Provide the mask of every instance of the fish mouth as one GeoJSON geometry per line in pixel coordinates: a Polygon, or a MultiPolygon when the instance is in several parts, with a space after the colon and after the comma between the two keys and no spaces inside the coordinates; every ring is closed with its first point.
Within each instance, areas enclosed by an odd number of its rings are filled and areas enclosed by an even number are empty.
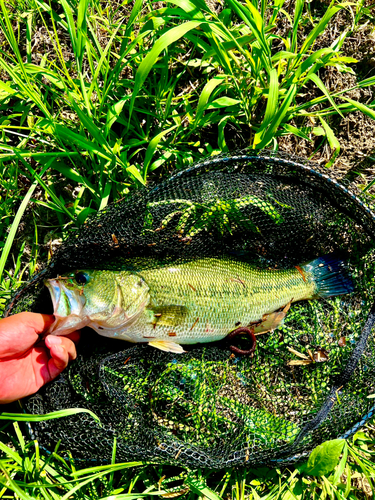
{"type": "Polygon", "coordinates": [[[44,282],[49,291],[53,305],[53,315],[55,316],[55,320],[46,334],[63,335],[67,335],[78,329],[82,328],[89,323],[89,318],[85,315],[83,311],[86,301],[84,295],[80,294],[80,290],[68,288],[62,279],[49,279],[44,282]]]}

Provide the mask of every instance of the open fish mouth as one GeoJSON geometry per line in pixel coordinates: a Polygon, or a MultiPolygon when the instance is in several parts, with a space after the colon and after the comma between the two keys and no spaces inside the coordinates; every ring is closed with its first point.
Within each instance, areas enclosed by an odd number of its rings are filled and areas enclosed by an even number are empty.
{"type": "Polygon", "coordinates": [[[45,284],[49,290],[53,306],[53,313],[55,317],[55,321],[50,328],[47,333],[57,335],[66,335],[78,329],[85,327],[89,322],[89,318],[83,312],[86,301],[85,297],[79,290],[69,288],[65,285],[63,280],[61,278],[45,280],[45,284]]]}

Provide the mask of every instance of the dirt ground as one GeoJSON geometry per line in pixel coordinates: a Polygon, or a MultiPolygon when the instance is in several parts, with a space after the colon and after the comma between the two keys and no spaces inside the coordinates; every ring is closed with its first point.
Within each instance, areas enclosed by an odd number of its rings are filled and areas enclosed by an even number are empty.
{"type": "MultiPolygon", "coordinates": [[[[358,184],[363,186],[372,180],[375,173],[375,159],[369,158],[375,155],[375,120],[358,111],[336,118],[326,118],[340,143],[341,150],[332,167],[339,172],[339,176],[349,176],[351,180],[359,176],[358,184]]],[[[342,55],[356,59],[357,63],[351,64],[354,74],[348,73],[342,73],[332,67],[321,70],[320,77],[330,93],[350,89],[358,82],[374,75],[375,71],[375,24],[364,16],[361,20],[360,26],[346,38],[342,50],[342,55]]],[[[286,136],[279,139],[280,148],[303,157],[308,157],[321,164],[326,164],[331,157],[332,152],[327,142],[315,152],[322,138],[317,138],[313,143],[293,136],[286,136]]],[[[315,50],[329,46],[340,34],[349,29],[353,21],[351,11],[343,10],[336,15],[314,47],[315,50]]],[[[367,105],[375,101],[375,86],[348,91],[345,95],[367,105]]],[[[312,88],[306,96],[310,99],[321,95],[320,90],[312,88]]],[[[337,103],[343,102],[338,98],[337,103]]]]}
{"type": "MultiPolygon", "coordinates": [[[[363,14],[354,32],[352,29],[355,13],[350,6],[336,15],[314,45],[314,50],[330,46],[345,30],[349,32],[342,49],[342,56],[354,58],[358,62],[350,64],[354,73],[343,73],[332,67],[321,70],[319,75],[328,90],[332,93],[352,88],[357,82],[374,75],[375,69],[375,22],[372,16],[375,12],[370,0],[365,0],[363,8],[369,8],[372,15],[363,14]]],[[[326,118],[340,143],[341,149],[332,168],[339,171],[339,176],[349,175],[353,178],[361,174],[360,184],[366,185],[375,173],[375,161],[368,157],[375,156],[375,120],[358,111],[336,118],[326,118]]],[[[279,138],[279,149],[304,157],[308,157],[321,164],[327,163],[333,154],[325,138],[317,137],[311,142],[289,135],[279,138]],[[323,141],[323,147],[319,147],[323,141]]],[[[35,26],[32,41],[32,63],[39,64],[44,54],[53,51],[53,45],[44,26],[35,26]]],[[[375,87],[368,87],[349,91],[345,95],[367,105],[375,100],[375,87]]],[[[58,30],[64,59],[67,61],[75,59],[69,43],[68,35],[58,30]]],[[[323,12],[329,4],[328,0],[311,0],[308,5],[312,14],[323,12]]],[[[321,91],[312,85],[306,89],[305,97],[307,101],[321,95],[321,91]]],[[[282,7],[293,17],[294,0],[286,0],[282,7]]],[[[207,0],[208,5],[218,13],[224,6],[216,0],[207,0]]],[[[291,27],[280,23],[277,27],[275,34],[282,35],[291,27]]],[[[233,146],[243,146],[247,139],[240,134],[233,142],[233,146]]],[[[300,33],[300,43],[312,28],[312,24],[308,23],[304,33],[300,33]]],[[[306,125],[320,125],[312,117],[306,125]]],[[[0,31],[0,42],[4,42],[4,36],[0,31]]],[[[7,80],[6,76],[2,73],[0,79],[7,80]]],[[[108,42],[104,35],[103,46],[108,42]]],[[[340,104],[340,97],[335,100],[340,104]]]]}

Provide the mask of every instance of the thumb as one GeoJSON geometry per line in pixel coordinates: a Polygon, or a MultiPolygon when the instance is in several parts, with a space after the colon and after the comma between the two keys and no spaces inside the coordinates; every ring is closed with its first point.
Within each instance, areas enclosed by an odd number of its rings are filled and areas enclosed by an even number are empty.
{"type": "Polygon", "coordinates": [[[0,358],[5,358],[22,354],[35,344],[39,339],[39,334],[47,331],[54,321],[54,316],[50,315],[26,312],[23,312],[0,320],[0,358]]]}

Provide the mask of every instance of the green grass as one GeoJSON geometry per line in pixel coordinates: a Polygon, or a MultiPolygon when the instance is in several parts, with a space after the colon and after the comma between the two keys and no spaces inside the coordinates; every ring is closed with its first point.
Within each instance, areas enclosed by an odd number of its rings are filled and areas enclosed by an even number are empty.
{"type": "MultiPolygon", "coordinates": [[[[366,21],[373,21],[372,10],[362,0],[346,5],[334,3],[315,11],[309,2],[297,0],[292,10],[281,0],[242,3],[236,0],[228,0],[218,14],[201,0],[175,0],[162,5],[140,0],[108,5],[98,0],[47,2],[42,0],[0,1],[0,71],[0,251],[0,308],[8,298],[50,255],[53,241],[64,237],[94,213],[175,169],[183,168],[198,159],[225,151],[234,145],[277,149],[280,138],[291,134],[311,142],[316,150],[328,144],[332,155],[326,166],[333,168],[341,147],[334,131],[334,119],[356,110],[375,119],[375,103],[357,102],[349,91],[375,85],[375,77],[359,78],[351,89],[329,93],[320,75],[328,68],[355,74],[355,61],[343,53],[344,42],[366,21]],[[328,45],[323,42],[326,30],[344,8],[352,12],[352,24],[328,45]],[[35,48],[37,29],[46,35],[45,47],[35,48]],[[280,32],[276,28],[280,24],[287,28],[280,32]]],[[[2,420],[0,450],[0,498],[40,499],[177,497],[255,499],[365,498],[373,491],[375,435],[371,424],[352,438],[336,466],[323,476],[303,472],[303,468],[211,471],[174,468],[159,465],[134,463],[82,468],[82,464],[59,454],[58,444],[51,456],[39,449],[37,441],[30,441],[18,415],[13,422],[2,420]]],[[[315,317],[330,327],[336,322],[335,312],[326,318],[316,304],[315,317]]],[[[314,324],[306,323],[305,327],[315,334],[314,324]]],[[[299,321],[304,311],[295,310],[299,321]]]]}
{"type": "MultiPolygon", "coordinates": [[[[374,450],[374,428],[369,426],[363,431],[358,432],[347,444],[342,444],[337,448],[338,442],[328,442],[336,446],[337,464],[333,470],[332,464],[325,461],[325,475],[321,475],[323,469],[312,460],[299,465],[297,468],[275,469],[265,467],[258,469],[228,469],[216,472],[202,469],[189,470],[178,467],[170,467],[154,464],[143,464],[139,462],[122,463],[88,467],[73,461],[73,457],[60,454],[58,444],[51,455],[46,455],[44,451],[39,449],[37,441],[26,442],[21,426],[16,422],[2,427],[2,437],[7,436],[11,441],[8,445],[0,442],[0,448],[3,456],[0,460],[0,498],[43,499],[65,499],[71,498],[94,499],[131,499],[156,497],[167,498],[180,497],[186,499],[204,497],[214,500],[222,498],[245,499],[303,499],[346,498],[350,499],[365,498],[373,492],[374,468],[372,461],[374,450]]],[[[323,463],[320,455],[318,463],[323,463]]]]}

